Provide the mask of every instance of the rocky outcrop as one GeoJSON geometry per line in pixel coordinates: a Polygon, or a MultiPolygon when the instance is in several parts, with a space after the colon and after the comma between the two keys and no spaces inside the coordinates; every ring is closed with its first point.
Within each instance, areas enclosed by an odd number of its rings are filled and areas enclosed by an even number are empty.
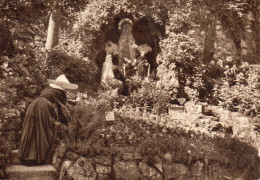
{"type": "Polygon", "coordinates": [[[235,170],[228,165],[222,164],[217,161],[208,161],[207,158],[195,160],[189,163],[191,164],[184,164],[180,162],[174,162],[173,159],[174,153],[168,152],[162,157],[156,157],[154,163],[142,157],[135,152],[135,148],[132,152],[127,152],[119,156],[113,156],[99,155],[92,157],[82,157],[70,151],[67,152],[62,161],[60,175],[60,179],[96,179],[100,180],[107,179],[120,179],[124,180],[133,179],[154,179],[158,180],[163,179],[185,180],[196,179],[209,179],[213,180],[224,179],[234,179],[238,178],[243,179],[253,179],[253,170],[245,168],[240,171],[235,170]]]}

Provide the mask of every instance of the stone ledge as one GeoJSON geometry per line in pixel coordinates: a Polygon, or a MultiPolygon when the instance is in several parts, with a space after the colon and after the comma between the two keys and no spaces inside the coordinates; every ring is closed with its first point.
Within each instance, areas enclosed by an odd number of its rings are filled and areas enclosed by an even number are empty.
{"type": "Polygon", "coordinates": [[[8,179],[38,179],[55,180],[57,176],[57,174],[56,170],[53,166],[49,165],[33,166],[15,165],[11,165],[6,168],[6,171],[8,179]]]}

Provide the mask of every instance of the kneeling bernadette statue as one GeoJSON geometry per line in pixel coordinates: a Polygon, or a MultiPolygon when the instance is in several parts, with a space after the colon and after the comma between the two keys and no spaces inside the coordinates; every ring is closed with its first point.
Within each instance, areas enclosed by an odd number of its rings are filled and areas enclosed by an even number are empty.
{"type": "Polygon", "coordinates": [[[18,156],[22,163],[26,165],[33,165],[46,164],[51,163],[52,157],[54,150],[55,143],[58,135],[58,128],[62,126],[65,128],[68,123],[68,119],[66,119],[65,113],[62,112],[63,107],[67,101],[65,89],[77,89],[78,85],[70,83],[64,74],[59,76],[56,80],[48,80],[49,85],[42,91],[39,97],[32,101],[27,110],[23,121],[22,134],[20,146],[18,152],[18,156]]]}

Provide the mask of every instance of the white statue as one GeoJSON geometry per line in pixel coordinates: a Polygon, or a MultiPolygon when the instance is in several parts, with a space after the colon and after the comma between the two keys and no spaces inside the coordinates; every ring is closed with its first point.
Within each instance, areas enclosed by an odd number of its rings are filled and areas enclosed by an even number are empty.
{"type": "Polygon", "coordinates": [[[112,56],[111,54],[107,54],[106,59],[105,57],[105,62],[103,63],[102,74],[101,82],[103,83],[107,82],[108,79],[114,79],[115,77],[113,71],[113,67],[112,56]]]}

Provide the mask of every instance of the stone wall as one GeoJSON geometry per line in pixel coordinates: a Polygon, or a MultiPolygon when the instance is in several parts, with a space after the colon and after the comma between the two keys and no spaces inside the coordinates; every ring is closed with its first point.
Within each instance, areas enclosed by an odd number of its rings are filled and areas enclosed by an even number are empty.
{"type": "Polygon", "coordinates": [[[54,167],[60,171],[60,179],[99,179],[97,180],[106,179],[158,179],[194,180],[201,179],[199,180],[208,179],[212,180],[227,179],[246,179],[244,180],[254,179],[253,175],[254,169],[249,169],[245,168],[240,170],[235,170],[227,164],[222,164],[217,161],[210,161],[202,155],[199,159],[190,161],[187,165],[180,162],[174,162],[173,160],[174,152],[167,152],[161,157],[154,157],[152,161],[146,158],[143,158],[140,154],[136,153],[136,149],[133,147],[118,147],[122,153],[110,155],[100,154],[93,156],[87,156],[83,157],[65,148],[65,144],[61,144],[57,149],[53,163],[54,167]]]}

